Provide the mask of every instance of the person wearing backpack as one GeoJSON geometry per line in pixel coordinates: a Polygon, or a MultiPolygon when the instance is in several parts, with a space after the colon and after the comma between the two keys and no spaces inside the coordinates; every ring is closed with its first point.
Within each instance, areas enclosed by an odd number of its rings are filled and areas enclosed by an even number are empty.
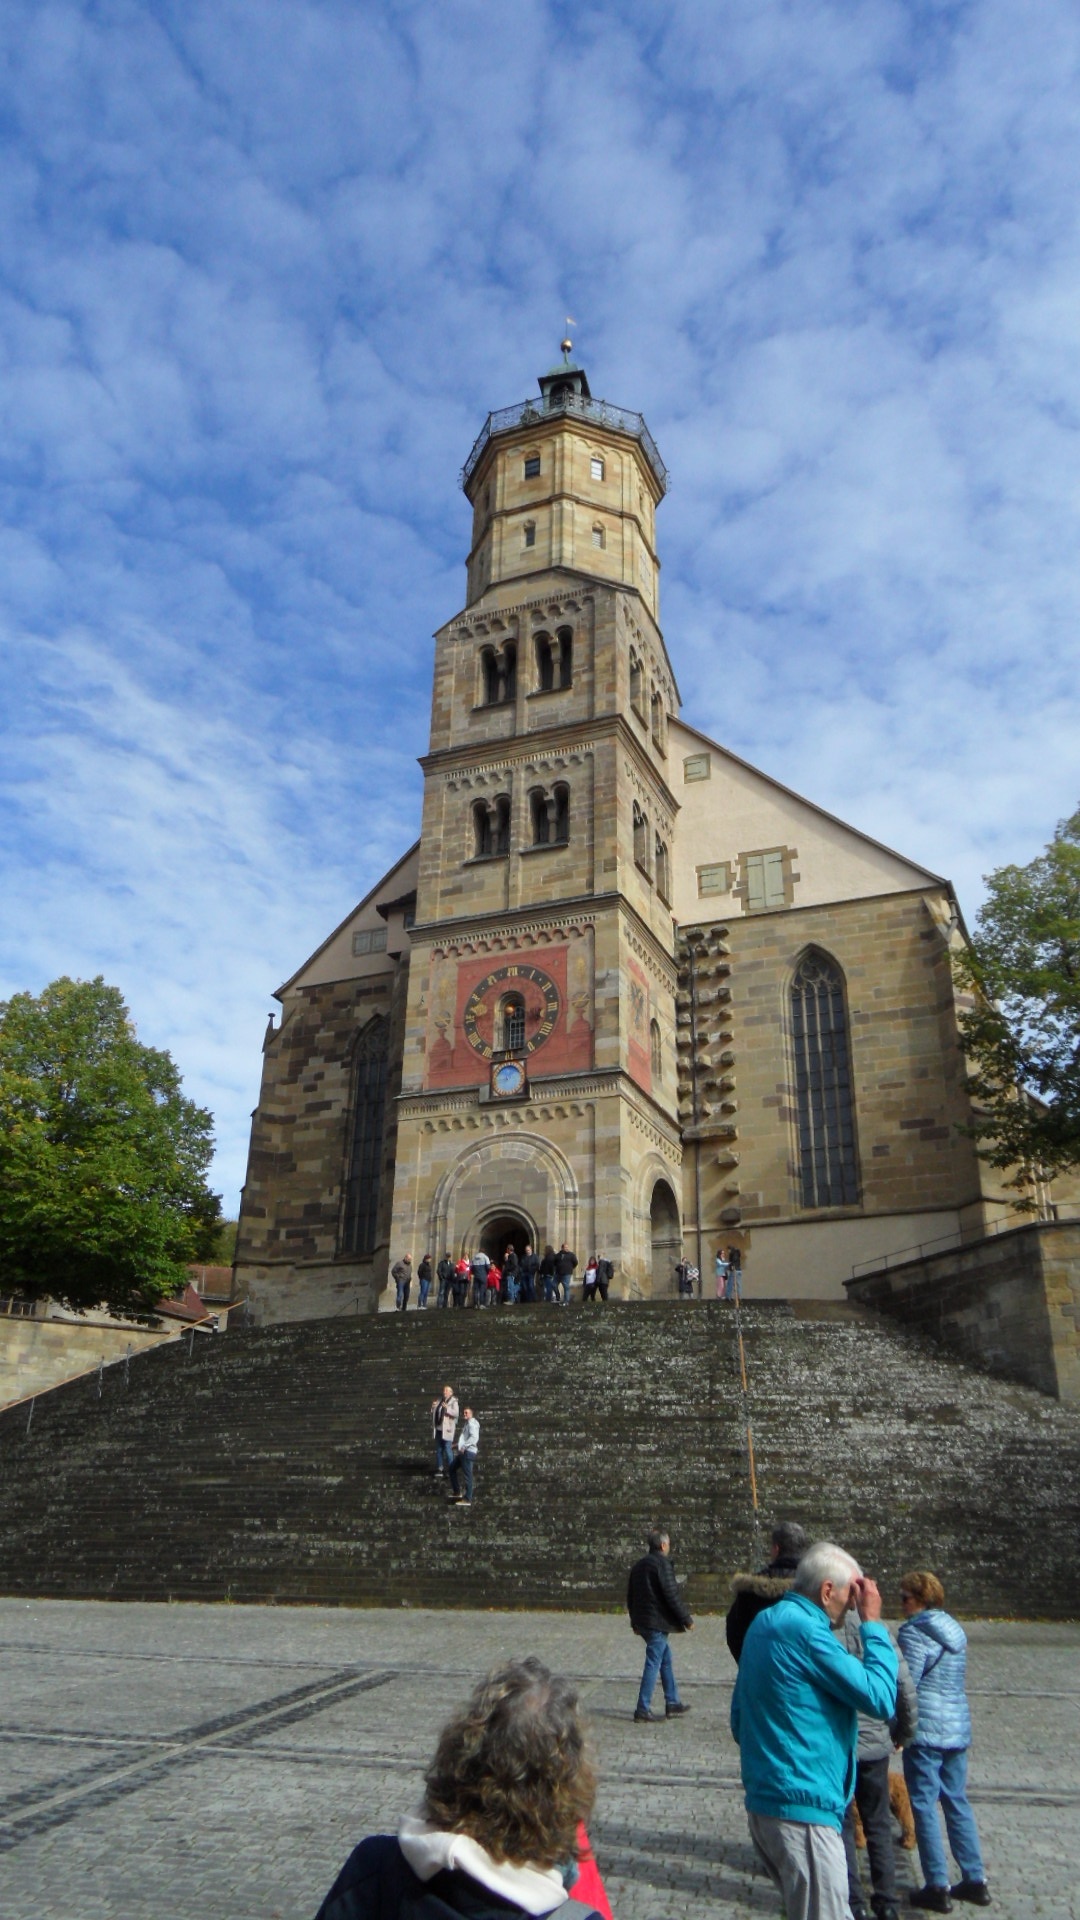
{"type": "Polygon", "coordinates": [[[591,1863],[585,1827],[597,1789],[574,1687],[531,1656],[496,1669],[477,1685],[470,1700],[442,1729],[418,1808],[400,1821],[397,1833],[369,1836],[353,1850],[317,1912],[316,1920],[548,1920],[606,1920],[609,1910],[591,1863]],[[591,1901],[575,1900],[572,1890],[584,1861],[591,1901]]]}

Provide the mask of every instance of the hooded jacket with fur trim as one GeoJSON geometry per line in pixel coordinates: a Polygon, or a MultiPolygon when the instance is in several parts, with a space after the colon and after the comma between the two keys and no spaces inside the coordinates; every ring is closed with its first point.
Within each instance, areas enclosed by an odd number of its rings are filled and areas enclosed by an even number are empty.
{"type": "Polygon", "coordinates": [[[733,1658],[738,1665],[747,1630],[760,1611],[774,1604],[790,1590],[798,1562],[794,1558],[780,1556],[756,1574],[737,1573],[731,1580],[731,1588],[734,1598],[726,1618],[726,1640],[733,1658]]]}
{"type": "MultiPolygon", "coordinates": [[[[367,1838],[354,1849],[319,1910],[316,1920],[523,1920],[544,1920],[566,1905],[568,1894],[560,1871],[495,1861],[477,1841],[466,1835],[438,1830],[417,1813],[402,1820],[397,1837],[382,1835],[367,1838]]],[[[602,1920],[595,1911],[588,1920],[602,1920]]]]}

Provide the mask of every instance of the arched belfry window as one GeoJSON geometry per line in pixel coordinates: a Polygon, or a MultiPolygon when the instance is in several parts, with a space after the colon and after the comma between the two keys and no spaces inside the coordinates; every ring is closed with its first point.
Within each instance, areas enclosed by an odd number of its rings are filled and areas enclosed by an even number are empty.
{"type": "Polygon", "coordinates": [[[555,685],[555,664],[551,637],[548,633],[541,631],[536,634],[534,640],[537,668],[537,686],[539,691],[551,691],[555,685]]]}
{"type": "Polygon", "coordinates": [[[859,1198],[849,1039],[842,972],[833,960],[820,950],[810,949],[799,963],[791,987],[791,1014],[799,1146],[800,1202],[804,1208],[822,1208],[856,1204],[859,1198]]]}
{"type": "Polygon", "coordinates": [[[558,645],[558,685],[563,688],[569,687],[572,683],[573,657],[573,634],[571,628],[563,627],[558,629],[556,637],[558,645]]]}
{"type": "Polygon", "coordinates": [[[661,1029],[655,1018],[650,1022],[650,1052],[652,1076],[659,1078],[662,1074],[663,1061],[661,1029]]]}
{"type": "Polygon", "coordinates": [[[388,1054],[389,1023],[380,1016],[371,1021],[359,1040],[354,1058],[350,1125],[339,1251],[359,1255],[371,1254],[376,1244],[383,1155],[388,1054]]]}
{"type": "Polygon", "coordinates": [[[505,995],[500,1005],[499,1044],[503,1051],[512,1052],[519,1051],[525,1046],[525,1001],[519,993],[505,995]]]}
{"type": "Polygon", "coordinates": [[[651,878],[649,862],[649,825],[648,818],[636,800],[633,804],[633,841],[635,862],[642,871],[651,878]]]}

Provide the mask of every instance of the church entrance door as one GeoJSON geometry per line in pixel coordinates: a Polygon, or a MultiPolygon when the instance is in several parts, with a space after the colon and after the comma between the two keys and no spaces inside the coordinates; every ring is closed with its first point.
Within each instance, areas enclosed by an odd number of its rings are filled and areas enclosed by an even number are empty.
{"type": "Polygon", "coordinates": [[[529,1226],[518,1216],[507,1214],[490,1222],[484,1229],[481,1236],[481,1245],[491,1260],[500,1265],[508,1245],[512,1245],[520,1258],[531,1238],[529,1226]]]}
{"type": "Polygon", "coordinates": [[[674,1268],[681,1256],[681,1226],[677,1202],[670,1186],[664,1181],[658,1181],[653,1190],[650,1211],[652,1259],[652,1298],[662,1298],[676,1292],[674,1268]]]}

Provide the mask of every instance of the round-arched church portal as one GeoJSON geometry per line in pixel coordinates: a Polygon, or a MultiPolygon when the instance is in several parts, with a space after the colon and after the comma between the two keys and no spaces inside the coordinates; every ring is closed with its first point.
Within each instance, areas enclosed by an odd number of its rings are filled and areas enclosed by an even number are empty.
{"type": "Polygon", "coordinates": [[[650,1212],[652,1267],[652,1298],[661,1298],[675,1291],[674,1267],[681,1256],[681,1228],[678,1206],[671,1187],[665,1180],[658,1180],[653,1189],[650,1212]]]}

